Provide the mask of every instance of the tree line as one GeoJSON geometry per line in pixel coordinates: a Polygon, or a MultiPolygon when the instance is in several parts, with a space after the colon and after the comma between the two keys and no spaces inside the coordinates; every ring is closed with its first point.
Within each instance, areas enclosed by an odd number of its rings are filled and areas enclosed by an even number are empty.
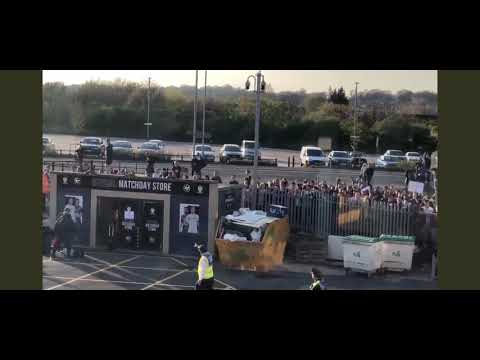
{"type": "MultiPolygon", "coordinates": [[[[430,150],[436,147],[438,136],[438,119],[436,115],[437,95],[433,93],[402,91],[395,94],[379,90],[358,93],[356,127],[353,120],[353,98],[345,93],[344,88],[332,89],[325,93],[287,92],[275,92],[269,84],[266,93],[261,96],[261,113],[260,136],[262,146],[298,149],[303,145],[317,143],[318,137],[331,137],[335,148],[349,150],[352,143],[351,137],[355,132],[360,138],[358,147],[365,151],[382,151],[386,148],[398,148],[404,150],[415,150],[419,147],[430,150]],[[425,118],[419,117],[418,114],[429,115],[425,118]]],[[[143,84],[118,80],[113,82],[92,81],[79,85],[66,86],[62,83],[45,83],[43,89],[43,128],[45,132],[69,134],[140,138],[144,138],[146,133],[145,124],[147,117],[147,87],[143,84]]],[[[207,87],[206,114],[206,131],[209,142],[218,144],[229,143],[239,143],[244,139],[254,139],[255,93],[224,85],[222,87],[207,87]]],[[[192,141],[194,86],[164,87],[152,85],[150,91],[150,120],[153,124],[150,129],[150,137],[176,141],[192,141]]],[[[200,88],[197,119],[197,136],[201,133],[203,90],[200,88]]]]}

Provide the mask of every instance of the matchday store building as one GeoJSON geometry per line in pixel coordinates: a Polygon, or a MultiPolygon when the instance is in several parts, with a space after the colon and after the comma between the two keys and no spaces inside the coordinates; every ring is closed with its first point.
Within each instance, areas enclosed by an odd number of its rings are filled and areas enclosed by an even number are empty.
{"type": "Polygon", "coordinates": [[[240,201],[240,189],[231,189],[227,187],[220,189],[220,203],[218,183],[210,181],[169,180],[150,178],[130,178],[111,175],[90,175],[54,172],[51,179],[49,219],[52,228],[59,213],[68,207],[75,225],[74,244],[94,248],[107,248],[111,244],[118,249],[146,250],[170,254],[190,256],[195,255],[194,243],[205,244],[212,253],[214,250],[215,223],[218,217],[230,212],[239,207],[240,201]]]}

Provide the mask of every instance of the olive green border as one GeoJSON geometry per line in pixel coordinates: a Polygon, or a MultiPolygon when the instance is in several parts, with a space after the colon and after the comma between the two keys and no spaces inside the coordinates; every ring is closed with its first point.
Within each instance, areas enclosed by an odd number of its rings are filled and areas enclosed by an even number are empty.
{"type": "Polygon", "coordinates": [[[465,70],[441,70],[438,77],[439,97],[439,111],[441,126],[439,126],[439,165],[442,169],[439,173],[439,214],[439,288],[444,289],[480,289],[480,233],[479,170],[479,163],[477,155],[480,143],[480,70],[469,71],[465,70]]]}
{"type": "Polygon", "coordinates": [[[42,286],[41,227],[41,154],[42,108],[42,70],[0,70],[0,110],[2,155],[1,192],[1,233],[0,290],[40,290],[42,286]]]}

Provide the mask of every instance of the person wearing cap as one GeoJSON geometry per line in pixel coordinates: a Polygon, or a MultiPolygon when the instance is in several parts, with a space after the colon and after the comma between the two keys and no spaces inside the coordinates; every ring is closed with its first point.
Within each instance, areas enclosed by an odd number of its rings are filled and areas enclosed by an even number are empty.
{"type": "Polygon", "coordinates": [[[316,268],[312,268],[311,275],[314,282],[310,285],[310,290],[326,290],[326,283],[322,273],[316,268]]]}
{"type": "Polygon", "coordinates": [[[195,290],[213,290],[214,281],[213,262],[213,258],[211,254],[207,250],[204,245],[196,246],[200,254],[200,257],[197,270],[198,280],[195,286],[195,290]]]}

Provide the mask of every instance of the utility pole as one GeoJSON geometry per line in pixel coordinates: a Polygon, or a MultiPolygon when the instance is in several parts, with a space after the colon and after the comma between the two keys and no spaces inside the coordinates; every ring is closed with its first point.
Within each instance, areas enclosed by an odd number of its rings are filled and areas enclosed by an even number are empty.
{"type": "Polygon", "coordinates": [[[355,82],[355,95],[354,114],[354,136],[353,143],[354,151],[356,151],[357,143],[357,98],[358,82],[355,82]]]}
{"type": "Polygon", "coordinates": [[[197,112],[197,108],[198,88],[198,70],[196,70],[195,90],[194,109],[194,114],[193,133],[193,150],[192,155],[195,155],[196,135],[196,126],[197,112]]]}
{"type": "Polygon", "coordinates": [[[147,142],[149,139],[149,128],[152,124],[150,121],[150,82],[151,78],[149,76],[148,80],[148,84],[147,99],[147,122],[143,124],[146,126],[147,138],[147,142]]]}
{"type": "Polygon", "coordinates": [[[203,107],[203,115],[202,134],[202,159],[204,156],[204,151],[205,133],[205,117],[206,113],[205,108],[207,92],[207,70],[205,70],[205,83],[204,88],[203,107]]]}

